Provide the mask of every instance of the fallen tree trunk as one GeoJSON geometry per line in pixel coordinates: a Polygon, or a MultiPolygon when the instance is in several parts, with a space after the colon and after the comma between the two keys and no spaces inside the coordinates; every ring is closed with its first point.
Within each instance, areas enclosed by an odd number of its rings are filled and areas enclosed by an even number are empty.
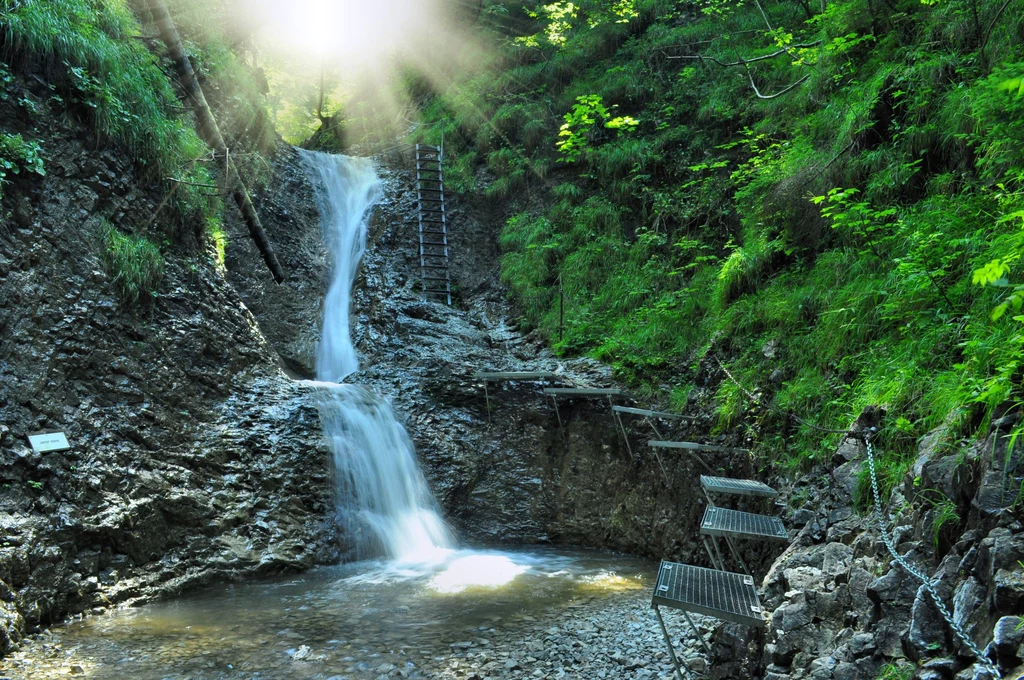
{"type": "Polygon", "coordinates": [[[227,159],[227,181],[233,199],[240,211],[252,238],[262,255],[276,282],[281,283],[286,277],[272,248],[240,175],[229,156],[227,147],[216,123],[187,54],[184,49],[179,34],[163,0],[149,0],[149,8],[161,40],[166,46],[197,118],[199,134],[214,150],[218,155],[227,159]]]}

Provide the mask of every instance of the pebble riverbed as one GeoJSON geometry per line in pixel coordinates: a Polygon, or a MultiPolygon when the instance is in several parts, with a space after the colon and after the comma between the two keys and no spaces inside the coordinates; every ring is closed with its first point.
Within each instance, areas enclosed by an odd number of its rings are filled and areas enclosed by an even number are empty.
{"type": "MultiPolygon", "coordinates": [[[[305,577],[277,584],[237,586],[212,598],[194,598],[91,617],[35,636],[0,664],[0,676],[14,680],[46,680],[76,676],[108,680],[298,680],[385,680],[391,678],[473,680],[517,678],[609,680],[671,678],[675,673],[650,603],[651,565],[623,559],[610,561],[577,556],[555,558],[553,566],[517,579],[518,587],[503,590],[473,589],[445,598],[417,596],[408,587],[359,577],[332,581],[320,573],[313,588],[305,577]]],[[[662,609],[682,662],[699,676],[707,665],[698,641],[691,636],[681,615],[662,609]]],[[[694,619],[706,637],[716,622],[699,616],[694,619]]]]}

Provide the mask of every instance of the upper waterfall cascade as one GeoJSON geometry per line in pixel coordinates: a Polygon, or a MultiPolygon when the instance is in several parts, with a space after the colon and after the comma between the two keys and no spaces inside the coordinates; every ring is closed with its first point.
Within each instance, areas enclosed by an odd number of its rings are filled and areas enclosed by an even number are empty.
{"type": "Polygon", "coordinates": [[[415,457],[413,442],[386,400],[362,386],[339,383],[359,369],[358,355],[352,341],[350,326],[350,302],[354,280],[367,243],[367,223],[373,208],[382,196],[381,184],[370,160],[303,151],[302,156],[314,182],[324,237],[331,254],[331,284],[324,303],[322,337],[318,348],[316,372],[321,395],[318,405],[323,429],[333,454],[338,517],[361,557],[383,552],[389,558],[410,562],[437,561],[450,551],[454,537],[440,516],[415,457]]]}

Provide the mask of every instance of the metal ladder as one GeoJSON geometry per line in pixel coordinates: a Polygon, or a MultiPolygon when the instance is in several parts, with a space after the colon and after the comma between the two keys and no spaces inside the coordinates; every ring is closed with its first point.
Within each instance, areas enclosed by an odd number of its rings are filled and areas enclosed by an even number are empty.
{"type": "Polygon", "coordinates": [[[418,201],[419,255],[421,270],[422,292],[425,301],[434,295],[441,298],[451,306],[451,281],[449,269],[449,248],[444,197],[442,165],[443,151],[441,147],[416,144],[416,169],[418,201]]]}

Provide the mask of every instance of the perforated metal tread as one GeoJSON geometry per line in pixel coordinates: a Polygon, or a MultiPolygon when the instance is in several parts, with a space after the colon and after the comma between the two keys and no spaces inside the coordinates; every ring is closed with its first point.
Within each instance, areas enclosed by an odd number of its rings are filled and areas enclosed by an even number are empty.
{"type": "Polygon", "coordinates": [[[652,417],[668,419],[695,420],[695,418],[678,414],[663,412],[631,407],[621,406],[616,405],[612,407],[612,411],[647,417],[652,417]]]}
{"type": "Polygon", "coordinates": [[[667,606],[685,611],[698,613],[742,624],[763,627],[764,621],[756,587],[753,578],[746,575],[676,563],[662,561],[652,599],[652,606],[667,606]]]}
{"type": "Polygon", "coordinates": [[[473,374],[476,379],[486,380],[529,380],[552,379],[557,377],[556,373],[548,371],[523,371],[501,372],[486,372],[480,371],[473,374]]]}
{"type": "Polygon", "coordinates": [[[701,483],[703,488],[709,492],[723,494],[769,498],[777,497],[778,492],[761,482],[753,480],[738,479],[701,475],[701,483]]]}
{"type": "Polygon", "coordinates": [[[618,389],[610,388],[545,388],[544,394],[550,396],[627,396],[627,392],[618,389]]]}
{"type": "Polygon", "coordinates": [[[780,518],[733,510],[725,508],[708,506],[702,519],[700,531],[701,535],[732,537],[757,538],[785,542],[789,541],[788,533],[780,518]]]}
{"type": "Polygon", "coordinates": [[[725,452],[735,451],[742,452],[747,452],[746,449],[730,447],[725,447],[689,442],[650,440],[647,445],[658,448],[667,448],[710,451],[725,452]]]}

